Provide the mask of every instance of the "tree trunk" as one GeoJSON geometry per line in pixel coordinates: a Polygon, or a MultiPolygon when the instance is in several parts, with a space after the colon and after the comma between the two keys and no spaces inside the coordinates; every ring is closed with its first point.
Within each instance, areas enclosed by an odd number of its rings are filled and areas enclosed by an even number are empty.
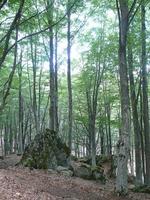
{"type": "Polygon", "coordinates": [[[32,106],[34,118],[35,124],[36,134],[40,133],[39,132],[39,123],[41,122],[38,122],[37,105],[36,88],[36,66],[37,68],[36,63],[37,62],[36,55],[36,43],[34,48],[33,46],[33,43],[32,36],[30,41],[31,49],[31,54],[32,62],[33,78],[33,99],[32,106]]]}
{"type": "Polygon", "coordinates": [[[67,74],[68,90],[68,126],[69,124],[68,133],[68,144],[71,151],[72,149],[72,91],[71,74],[71,31],[70,33],[71,29],[71,13],[69,0],[68,0],[67,7],[67,74]]]}
{"type": "Polygon", "coordinates": [[[103,125],[101,125],[100,129],[99,127],[100,131],[100,143],[101,151],[101,155],[104,155],[105,154],[104,143],[104,136],[103,125]]]}
{"type": "Polygon", "coordinates": [[[23,150],[23,105],[22,90],[22,66],[20,65],[18,70],[19,80],[19,127],[18,144],[19,142],[18,147],[18,153],[21,154],[22,154],[23,150]]]}
{"type": "Polygon", "coordinates": [[[133,121],[134,133],[135,151],[135,159],[136,177],[136,185],[141,185],[142,183],[142,167],[141,160],[142,162],[141,155],[141,151],[140,132],[141,130],[139,120],[137,105],[138,102],[137,101],[135,89],[135,86],[133,72],[133,61],[132,48],[129,42],[128,49],[128,56],[129,72],[130,88],[132,111],[133,121]]]}
{"type": "Polygon", "coordinates": [[[95,167],[96,165],[96,140],[95,142],[96,138],[96,135],[95,130],[96,132],[95,127],[95,117],[93,116],[92,115],[90,120],[91,126],[91,130],[90,128],[91,132],[91,138],[92,142],[91,140],[92,144],[91,142],[92,146],[91,150],[92,156],[92,167],[95,167]]]}
{"type": "Polygon", "coordinates": [[[42,76],[42,67],[40,70],[39,80],[38,91],[39,89],[38,93],[39,91],[38,100],[38,117],[39,127],[39,131],[41,131],[41,98],[42,94],[41,96],[42,89],[41,91],[41,86],[42,80],[41,82],[42,76]]]}
{"type": "MultiPolygon", "coordinates": [[[[142,155],[142,170],[143,172],[144,184],[146,179],[145,170],[145,157],[144,142],[143,127],[143,114],[142,114],[140,116],[140,128],[141,126],[140,135],[141,143],[141,147],[142,153],[141,151],[142,155]]],[[[143,112],[143,101],[142,98],[143,100],[142,95],[142,91],[140,91],[140,112],[142,113],[143,112]]]]}
{"type": "Polygon", "coordinates": [[[50,55],[49,62],[50,78],[50,106],[49,111],[50,121],[49,126],[51,130],[55,130],[55,80],[54,75],[55,77],[54,72],[54,63],[53,61],[54,57],[54,53],[53,55],[54,51],[53,38],[53,27],[51,26],[53,22],[53,5],[54,7],[53,3],[55,3],[51,0],[49,3],[49,0],[47,0],[47,4],[49,8],[48,9],[48,22],[50,27],[49,30],[49,39],[50,39],[49,43],[50,55]]]}
{"type": "Polygon", "coordinates": [[[148,97],[148,86],[147,79],[146,62],[147,64],[146,57],[146,33],[145,16],[145,3],[144,0],[141,6],[141,23],[142,45],[142,56],[141,60],[142,64],[142,82],[143,100],[143,121],[144,129],[145,145],[145,149],[146,167],[146,177],[145,184],[150,185],[150,135],[149,118],[149,114],[148,97]]]}
{"type": "Polygon", "coordinates": [[[58,47],[58,31],[56,26],[55,41],[55,128],[57,133],[59,131],[59,127],[58,112],[58,62],[57,64],[58,60],[57,52],[58,50],[57,51],[58,47]]]}
{"type": "Polygon", "coordinates": [[[120,85],[121,105],[121,115],[122,119],[121,124],[121,134],[119,140],[117,144],[117,170],[116,187],[116,191],[119,195],[123,195],[127,194],[128,190],[127,176],[128,170],[127,166],[128,162],[129,154],[129,148],[130,128],[130,107],[129,98],[128,79],[127,70],[126,49],[127,38],[128,28],[128,2],[123,0],[119,0],[119,10],[118,8],[119,16],[119,65],[120,85]]]}
{"type": "Polygon", "coordinates": [[[109,155],[112,155],[112,145],[111,130],[111,110],[110,101],[108,100],[106,107],[107,114],[108,128],[108,144],[109,146],[108,151],[109,155]]]}

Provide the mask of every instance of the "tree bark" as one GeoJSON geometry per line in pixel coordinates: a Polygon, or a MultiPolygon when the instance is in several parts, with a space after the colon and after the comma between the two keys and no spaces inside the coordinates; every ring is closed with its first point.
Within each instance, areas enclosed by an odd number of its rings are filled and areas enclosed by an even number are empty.
{"type": "Polygon", "coordinates": [[[59,130],[59,126],[58,111],[58,57],[57,52],[58,54],[57,50],[58,52],[58,31],[56,26],[55,39],[55,128],[57,133],[59,130]]]}
{"type": "Polygon", "coordinates": [[[128,49],[128,59],[129,71],[130,89],[131,102],[132,110],[133,121],[134,133],[135,151],[135,160],[136,178],[136,185],[141,185],[142,183],[142,169],[141,148],[141,142],[140,133],[141,129],[139,121],[138,111],[137,104],[138,103],[137,101],[135,89],[135,86],[133,72],[133,57],[132,48],[129,42],[128,49]]]}
{"type": "Polygon", "coordinates": [[[129,15],[128,8],[128,1],[124,0],[119,0],[118,2],[119,24],[119,65],[120,85],[121,105],[121,119],[122,117],[121,126],[121,134],[119,140],[117,144],[117,170],[116,187],[116,191],[119,195],[123,195],[127,194],[128,190],[127,176],[128,170],[127,166],[128,162],[129,154],[129,148],[130,128],[130,110],[129,93],[128,82],[127,67],[126,52],[126,48],[128,29],[128,13],[129,15]]]}
{"type": "Polygon", "coordinates": [[[72,151],[72,89],[71,72],[71,15],[70,4],[69,0],[68,0],[67,7],[67,75],[68,91],[68,127],[69,125],[68,132],[68,145],[71,151],[72,151]]]}
{"type": "Polygon", "coordinates": [[[49,127],[51,130],[55,130],[55,80],[54,76],[55,78],[54,69],[54,61],[53,63],[54,55],[54,46],[53,41],[54,43],[53,38],[54,38],[53,35],[53,26],[52,28],[53,20],[53,10],[54,4],[53,6],[54,2],[51,0],[47,0],[47,12],[48,16],[49,32],[49,48],[50,52],[49,59],[49,63],[50,79],[50,102],[49,115],[49,119],[50,117],[49,127]]]}
{"type": "Polygon", "coordinates": [[[149,114],[148,97],[148,90],[147,75],[146,66],[147,62],[146,55],[146,33],[145,16],[145,2],[144,0],[141,6],[141,23],[142,47],[141,63],[142,65],[142,82],[143,100],[143,125],[144,129],[145,145],[146,170],[146,177],[145,184],[150,185],[150,133],[149,118],[149,114]]]}
{"type": "Polygon", "coordinates": [[[36,87],[36,70],[37,72],[36,67],[37,67],[36,64],[37,61],[36,56],[36,45],[37,47],[36,43],[34,48],[33,43],[32,36],[30,41],[31,49],[31,56],[32,62],[33,78],[33,98],[32,107],[34,119],[36,132],[38,135],[39,131],[39,123],[41,122],[38,122],[38,118],[37,107],[37,102],[36,87]]]}
{"type": "Polygon", "coordinates": [[[21,63],[18,70],[19,80],[19,126],[18,141],[18,153],[21,154],[23,153],[23,105],[22,90],[22,68],[21,63]]]}

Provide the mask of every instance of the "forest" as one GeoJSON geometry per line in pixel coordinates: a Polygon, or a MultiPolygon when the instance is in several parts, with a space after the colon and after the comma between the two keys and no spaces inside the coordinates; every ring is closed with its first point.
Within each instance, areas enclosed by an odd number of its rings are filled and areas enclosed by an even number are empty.
{"type": "Polygon", "coordinates": [[[0,136],[0,200],[35,200],[68,200],[111,200],[142,200],[150,200],[150,82],[150,0],[0,0],[0,136]]]}

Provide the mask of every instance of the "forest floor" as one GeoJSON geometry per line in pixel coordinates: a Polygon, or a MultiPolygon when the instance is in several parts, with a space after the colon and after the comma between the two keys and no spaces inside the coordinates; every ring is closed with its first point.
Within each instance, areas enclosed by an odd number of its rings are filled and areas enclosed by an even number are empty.
{"type": "Polygon", "coordinates": [[[113,180],[109,181],[104,185],[98,182],[85,180],[79,178],[73,177],[66,177],[53,172],[49,172],[41,170],[31,170],[27,168],[16,167],[15,164],[19,161],[20,157],[15,155],[7,156],[4,160],[0,160],[0,200],[150,200],[150,194],[134,193],[130,191],[128,196],[123,198],[116,196],[114,192],[114,184],[113,180]]]}

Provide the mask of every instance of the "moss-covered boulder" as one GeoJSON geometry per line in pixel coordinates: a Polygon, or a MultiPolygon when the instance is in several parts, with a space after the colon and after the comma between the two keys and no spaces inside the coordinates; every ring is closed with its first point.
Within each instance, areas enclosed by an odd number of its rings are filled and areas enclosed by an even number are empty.
{"type": "Polygon", "coordinates": [[[87,164],[79,162],[76,162],[72,161],[71,164],[71,170],[73,171],[74,175],[74,176],[79,177],[85,179],[92,179],[92,175],[91,166],[87,164]]]}
{"type": "MultiPolygon", "coordinates": [[[[96,155],[96,165],[97,167],[96,172],[93,173],[96,174],[96,175],[93,175],[97,177],[97,171],[98,171],[99,176],[101,173],[99,175],[99,169],[103,169],[103,174],[108,177],[107,178],[111,177],[115,177],[116,173],[116,160],[115,156],[111,155],[96,155]]],[[[88,165],[92,165],[92,159],[89,157],[80,157],[82,158],[78,158],[76,161],[80,162],[78,163],[83,163],[88,165]]]]}
{"type": "Polygon", "coordinates": [[[92,179],[101,181],[102,183],[106,183],[106,175],[104,173],[104,169],[102,167],[98,166],[97,166],[93,168],[91,166],[92,175],[92,179]]]}
{"type": "Polygon", "coordinates": [[[78,162],[74,161],[71,161],[71,170],[73,171],[74,175],[74,176],[79,177],[84,179],[93,180],[98,180],[102,182],[103,183],[107,182],[106,181],[106,177],[105,177],[103,168],[102,168],[98,166],[94,167],[94,169],[91,165],[85,164],[87,163],[76,161],[78,162]]]}
{"type": "Polygon", "coordinates": [[[66,177],[72,177],[73,175],[73,171],[70,170],[66,167],[58,166],[56,169],[57,173],[66,177]]]}
{"type": "Polygon", "coordinates": [[[67,167],[69,163],[68,163],[70,155],[70,150],[61,140],[57,135],[55,131],[47,129],[42,133],[37,135],[36,135],[33,141],[26,147],[21,160],[19,164],[21,164],[24,166],[32,168],[41,169],[50,169],[50,168],[54,169],[58,166],[62,166],[67,167]]]}

